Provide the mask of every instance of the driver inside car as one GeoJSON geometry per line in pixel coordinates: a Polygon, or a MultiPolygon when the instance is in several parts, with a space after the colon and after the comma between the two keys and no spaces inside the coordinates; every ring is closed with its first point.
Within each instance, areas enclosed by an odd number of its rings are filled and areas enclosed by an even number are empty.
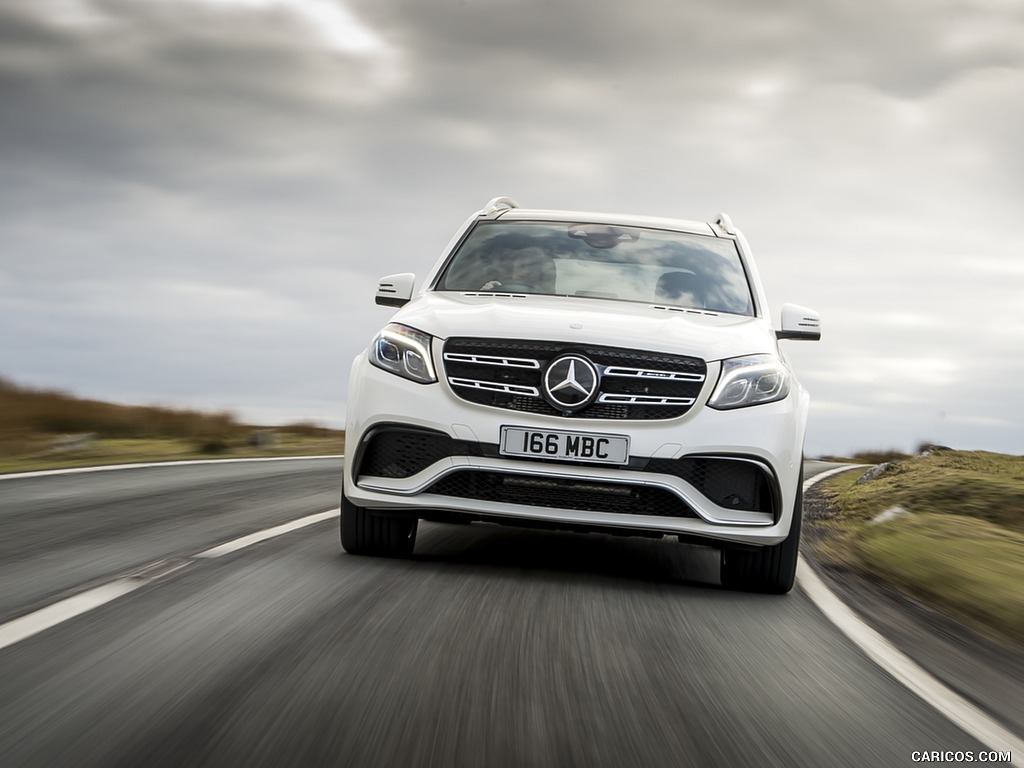
{"type": "Polygon", "coordinates": [[[530,247],[522,249],[509,251],[501,263],[503,274],[500,279],[493,279],[485,283],[480,290],[512,292],[539,293],[553,293],[555,288],[555,268],[553,260],[544,250],[538,247],[530,247]]]}

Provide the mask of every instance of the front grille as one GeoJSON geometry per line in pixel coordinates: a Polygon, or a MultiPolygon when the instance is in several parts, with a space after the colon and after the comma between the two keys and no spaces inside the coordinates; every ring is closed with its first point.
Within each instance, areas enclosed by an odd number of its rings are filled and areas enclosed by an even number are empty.
{"type": "Polygon", "coordinates": [[[492,502],[500,502],[540,507],[623,514],[694,518],[697,514],[679,498],[665,489],[639,485],[635,486],[595,481],[547,477],[541,478],[491,471],[460,470],[437,481],[427,489],[427,493],[492,502]]]}
{"type": "Polygon", "coordinates": [[[543,372],[551,361],[568,352],[587,357],[599,371],[601,382],[598,394],[592,404],[571,414],[574,418],[647,420],[674,418],[683,415],[692,407],[706,379],[706,363],[698,358],[592,345],[578,345],[561,342],[472,338],[452,338],[445,343],[443,360],[447,381],[456,395],[465,401],[515,411],[547,415],[570,415],[552,406],[541,394],[543,372]]]}

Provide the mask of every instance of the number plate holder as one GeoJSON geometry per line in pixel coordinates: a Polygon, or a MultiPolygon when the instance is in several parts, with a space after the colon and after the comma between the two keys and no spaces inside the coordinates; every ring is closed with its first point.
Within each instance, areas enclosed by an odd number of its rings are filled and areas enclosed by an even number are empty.
{"type": "Polygon", "coordinates": [[[528,428],[515,426],[502,426],[499,453],[504,456],[524,457],[576,462],[590,462],[619,465],[629,463],[629,437],[625,435],[528,428]]]}

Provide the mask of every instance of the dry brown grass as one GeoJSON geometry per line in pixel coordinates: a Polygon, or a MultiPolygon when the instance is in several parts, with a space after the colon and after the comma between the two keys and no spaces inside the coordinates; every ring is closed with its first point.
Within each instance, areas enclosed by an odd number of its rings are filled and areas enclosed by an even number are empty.
{"type": "Polygon", "coordinates": [[[211,413],[154,406],[127,406],[79,398],[64,392],[22,387],[0,379],[0,434],[47,435],[90,433],[113,438],[187,437],[191,438],[212,434],[229,434],[251,428],[238,423],[233,415],[227,412],[211,413]]]}
{"type": "Polygon", "coordinates": [[[279,427],[267,428],[240,423],[230,412],[205,412],[158,406],[121,405],[81,398],[59,391],[27,388],[0,378],[0,472],[131,460],[146,461],[170,458],[189,458],[219,456],[282,455],[290,451],[297,455],[313,453],[340,453],[344,445],[344,432],[305,422],[279,427]],[[89,435],[93,437],[72,450],[60,450],[62,435],[89,435]],[[274,438],[267,445],[255,445],[253,435],[270,430],[274,438]]]}

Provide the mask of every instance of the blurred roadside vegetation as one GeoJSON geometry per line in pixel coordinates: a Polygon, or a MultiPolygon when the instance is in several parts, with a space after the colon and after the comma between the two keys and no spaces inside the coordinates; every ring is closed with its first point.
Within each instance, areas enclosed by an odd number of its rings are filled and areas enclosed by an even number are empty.
{"type": "Polygon", "coordinates": [[[261,457],[295,455],[338,455],[344,451],[344,432],[303,422],[274,428],[240,424],[231,413],[210,413],[157,406],[129,406],[79,398],[64,392],[27,388],[0,378],[0,473],[103,464],[211,458],[261,457]]]}
{"type": "MultiPolygon", "coordinates": [[[[819,457],[823,461],[842,463],[866,464],[873,465],[909,459],[912,455],[893,449],[888,450],[880,450],[860,451],[848,457],[830,456],[825,456],[819,457]]],[[[928,448],[928,446],[922,446],[922,450],[928,448]]]]}
{"type": "Polygon", "coordinates": [[[851,570],[910,594],[957,620],[986,633],[1024,644],[1024,457],[933,448],[913,457],[893,458],[866,473],[862,468],[825,481],[819,486],[825,506],[810,513],[809,545],[819,563],[834,571],[851,570]],[[898,507],[885,521],[875,521],[880,514],[898,507]]]}

